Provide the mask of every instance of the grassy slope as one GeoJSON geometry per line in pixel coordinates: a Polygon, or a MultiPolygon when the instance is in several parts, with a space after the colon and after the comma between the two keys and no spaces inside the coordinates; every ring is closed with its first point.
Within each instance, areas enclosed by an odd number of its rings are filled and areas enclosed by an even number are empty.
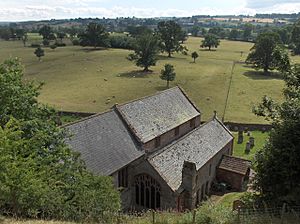
{"type": "MultiPolygon", "coordinates": [[[[217,51],[210,51],[199,50],[200,38],[189,38],[187,45],[191,52],[197,50],[200,56],[194,65],[190,56],[176,54],[170,59],[161,54],[159,61],[152,74],[142,75],[131,73],[140,69],[125,59],[130,51],[118,49],[101,50],[95,51],[73,46],[52,50],[46,47],[44,60],[39,63],[33,52],[33,48],[24,48],[20,41],[10,42],[0,41],[0,62],[9,57],[20,57],[25,66],[25,77],[32,80],[43,81],[45,85],[40,96],[40,100],[62,110],[93,112],[100,112],[108,109],[116,103],[121,103],[154,93],[165,88],[166,83],[159,78],[160,70],[166,62],[174,64],[177,75],[176,80],[171,85],[180,84],[186,91],[203,113],[203,120],[211,117],[214,110],[218,110],[219,118],[223,116],[226,96],[228,89],[233,61],[244,60],[251,45],[251,43],[223,41],[217,51]],[[241,51],[245,52],[241,58],[241,51]]],[[[251,106],[255,103],[259,102],[261,97],[266,94],[270,95],[277,99],[281,98],[282,81],[278,79],[256,77],[252,75],[243,74],[252,69],[237,64],[234,74],[225,120],[244,122],[263,122],[251,113],[251,106]]],[[[38,40],[39,36],[34,36],[34,43],[38,40]]],[[[296,60],[300,61],[300,57],[295,57],[296,60]]]]}

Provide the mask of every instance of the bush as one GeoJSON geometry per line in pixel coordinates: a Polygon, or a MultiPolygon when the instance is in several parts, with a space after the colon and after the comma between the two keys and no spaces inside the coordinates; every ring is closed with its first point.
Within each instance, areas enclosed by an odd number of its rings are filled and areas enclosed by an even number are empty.
{"type": "Polygon", "coordinates": [[[80,45],[80,41],[78,39],[74,39],[73,41],[72,39],[72,44],[75,46],[79,46],[80,45]]]}
{"type": "Polygon", "coordinates": [[[110,36],[109,39],[110,47],[112,48],[129,49],[134,49],[135,39],[131,37],[125,36],[110,36]]]}
{"type": "Polygon", "coordinates": [[[31,46],[31,47],[36,48],[40,47],[40,44],[36,43],[32,43],[31,46]]]}
{"type": "Polygon", "coordinates": [[[51,45],[50,44],[50,48],[53,50],[57,48],[57,45],[55,44],[51,45]]]}
{"type": "Polygon", "coordinates": [[[44,39],[42,43],[43,43],[44,46],[49,46],[50,42],[48,39],[44,39]]]}
{"type": "Polygon", "coordinates": [[[64,43],[57,42],[54,44],[58,47],[65,47],[67,45],[64,43]]]}

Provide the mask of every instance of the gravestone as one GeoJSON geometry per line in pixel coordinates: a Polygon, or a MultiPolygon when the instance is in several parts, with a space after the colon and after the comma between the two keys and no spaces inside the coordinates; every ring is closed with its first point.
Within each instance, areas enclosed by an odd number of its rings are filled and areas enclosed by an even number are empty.
{"type": "Polygon", "coordinates": [[[248,154],[250,153],[251,147],[249,140],[246,144],[245,153],[248,154]]]}
{"type": "Polygon", "coordinates": [[[238,144],[242,144],[243,142],[243,131],[239,131],[238,134],[238,144]]]}
{"type": "Polygon", "coordinates": [[[251,137],[249,138],[250,146],[252,149],[255,145],[254,141],[255,143],[255,138],[253,137],[251,137]]]}

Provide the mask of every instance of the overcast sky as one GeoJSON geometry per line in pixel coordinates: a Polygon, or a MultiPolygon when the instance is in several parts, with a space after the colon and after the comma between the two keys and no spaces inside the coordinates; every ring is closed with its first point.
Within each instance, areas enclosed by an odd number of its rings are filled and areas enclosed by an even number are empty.
{"type": "Polygon", "coordinates": [[[226,15],[231,14],[240,15],[238,14],[253,15],[256,13],[296,13],[300,12],[300,0],[122,0],[35,0],[0,0],[0,21],[14,21],[35,20],[50,19],[98,17],[100,18],[105,17],[109,18],[122,17],[150,17],[173,16],[211,15],[226,15]]]}

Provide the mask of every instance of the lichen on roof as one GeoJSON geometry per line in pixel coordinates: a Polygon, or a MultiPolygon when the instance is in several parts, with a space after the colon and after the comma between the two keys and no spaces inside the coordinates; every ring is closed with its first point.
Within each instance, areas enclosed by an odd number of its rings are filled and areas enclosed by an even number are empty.
{"type": "Polygon", "coordinates": [[[148,158],[148,160],[150,163],[164,179],[173,191],[175,191],[180,187],[182,179],[182,170],[184,161],[192,162],[196,164],[197,171],[204,165],[212,158],[230,142],[234,138],[228,131],[221,123],[218,119],[214,118],[214,119],[207,123],[201,126],[178,140],[171,145],[166,147],[162,149],[158,152],[148,158]]]}
{"type": "Polygon", "coordinates": [[[117,107],[124,119],[133,130],[138,139],[142,142],[145,143],[170,130],[171,130],[193,118],[200,115],[200,113],[189,100],[181,90],[179,87],[174,87],[174,88],[163,91],[155,95],[140,99],[117,107]]]}

